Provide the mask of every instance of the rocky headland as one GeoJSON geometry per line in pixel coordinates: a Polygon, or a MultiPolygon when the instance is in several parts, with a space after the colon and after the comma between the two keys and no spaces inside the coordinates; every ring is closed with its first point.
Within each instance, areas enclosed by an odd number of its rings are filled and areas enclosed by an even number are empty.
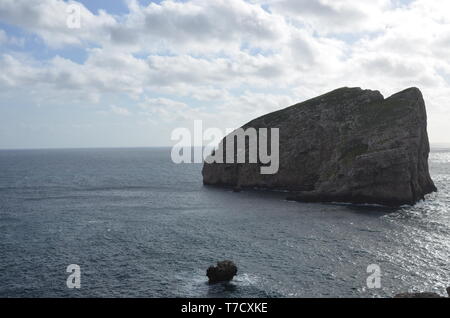
{"type": "MultiPolygon", "coordinates": [[[[260,117],[246,124],[241,128],[279,128],[279,171],[274,174],[260,174],[261,163],[205,163],[202,171],[204,185],[228,186],[237,189],[255,188],[290,191],[290,199],[309,202],[342,202],[379,204],[391,206],[411,205],[423,199],[425,195],[436,190],[428,169],[429,144],[427,130],[427,117],[424,99],[419,89],[409,88],[385,99],[379,91],[365,90],[358,88],[341,88],[318,97],[260,117]]],[[[218,146],[223,148],[227,137],[218,146]]]]}

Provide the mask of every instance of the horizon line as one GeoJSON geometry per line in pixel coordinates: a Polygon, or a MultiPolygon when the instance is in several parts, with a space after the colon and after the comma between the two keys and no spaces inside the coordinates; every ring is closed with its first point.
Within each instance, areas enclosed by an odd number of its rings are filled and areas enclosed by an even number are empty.
{"type": "MultiPolygon", "coordinates": [[[[102,149],[106,150],[111,149],[109,150],[118,149],[153,149],[172,148],[174,145],[167,145],[163,146],[91,146],[57,147],[32,147],[2,148],[0,146],[0,151],[12,151],[41,150],[97,150],[102,149]]],[[[449,147],[450,149],[450,142],[430,142],[430,148],[449,147]]],[[[191,148],[204,147],[206,146],[192,146],[191,148]]]]}

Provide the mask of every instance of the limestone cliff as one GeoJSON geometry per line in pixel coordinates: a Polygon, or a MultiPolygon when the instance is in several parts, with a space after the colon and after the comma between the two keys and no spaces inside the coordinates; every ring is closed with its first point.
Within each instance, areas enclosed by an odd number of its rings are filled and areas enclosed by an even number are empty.
{"type": "Polygon", "coordinates": [[[292,197],[298,201],[372,203],[390,205],[414,204],[426,194],[437,190],[428,172],[429,142],[427,132],[427,119],[425,105],[421,92],[416,88],[410,88],[385,99],[378,91],[364,90],[357,88],[341,88],[326,94],[256,119],[243,126],[243,128],[279,128],[279,168],[278,173],[271,175],[260,174],[260,164],[237,164],[205,163],[202,172],[204,185],[222,185],[243,188],[261,188],[293,191],[292,197]]]}

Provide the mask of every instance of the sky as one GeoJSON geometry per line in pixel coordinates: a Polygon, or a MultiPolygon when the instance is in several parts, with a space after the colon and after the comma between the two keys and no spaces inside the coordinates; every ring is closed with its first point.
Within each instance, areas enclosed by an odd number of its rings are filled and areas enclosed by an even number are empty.
{"type": "Polygon", "coordinates": [[[0,148],[143,147],[172,145],[171,132],[178,127],[193,128],[194,120],[202,120],[204,128],[236,128],[256,117],[291,105],[344,86],[378,90],[386,97],[411,86],[420,88],[424,96],[428,113],[428,130],[431,143],[450,143],[449,125],[450,121],[450,0],[185,0],[181,1],[95,0],[72,1],[54,0],[0,0],[0,148]],[[74,5],[80,11],[79,28],[72,26],[74,5]]]}

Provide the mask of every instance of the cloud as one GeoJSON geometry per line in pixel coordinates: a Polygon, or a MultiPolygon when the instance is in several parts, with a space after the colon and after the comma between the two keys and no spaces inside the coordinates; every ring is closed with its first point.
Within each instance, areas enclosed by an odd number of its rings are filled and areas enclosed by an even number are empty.
{"type": "Polygon", "coordinates": [[[130,8],[131,12],[126,19],[125,26],[116,26],[111,28],[111,39],[113,43],[127,45],[136,44],[136,50],[161,51],[206,53],[224,50],[238,52],[242,43],[252,46],[270,48],[274,42],[279,42],[283,40],[285,23],[281,17],[272,15],[261,8],[240,0],[218,0],[214,1],[200,0],[193,0],[185,2],[163,1],[159,4],[151,3],[147,6],[141,6],[135,1],[131,3],[130,8]]]}
{"type": "Polygon", "coordinates": [[[267,83],[271,80],[282,80],[285,70],[279,56],[252,56],[242,52],[234,57],[200,58],[196,58],[189,55],[167,56],[150,56],[147,60],[152,76],[150,80],[154,85],[167,86],[175,85],[179,83],[193,83],[201,85],[219,83],[224,86],[228,87],[237,86],[243,82],[256,84],[262,81],[267,83]]]}
{"type": "Polygon", "coordinates": [[[22,28],[30,32],[38,34],[49,46],[61,48],[65,45],[86,45],[86,43],[95,43],[102,42],[108,35],[109,28],[116,24],[116,20],[112,16],[101,10],[98,15],[93,14],[85,6],[78,2],[74,1],[67,2],[60,0],[37,0],[33,1],[19,0],[2,0],[0,3],[0,21],[12,25],[22,28]],[[70,29],[67,23],[70,12],[70,5],[75,5],[80,8],[81,28],[77,29],[70,29]]]}
{"type": "Polygon", "coordinates": [[[281,94],[258,93],[249,91],[245,91],[241,96],[231,96],[220,102],[217,108],[221,116],[220,121],[223,123],[215,122],[216,127],[234,128],[242,125],[253,119],[263,115],[292,105],[296,103],[292,96],[281,94]]]}
{"type": "Polygon", "coordinates": [[[112,112],[117,115],[124,116],[130,116],[131,114],[131,113],[127,108],[121,107],[115,105],[111,105],[110,107],[112,112]]]}
{"type": "Polygon", "coordinates": [[[142,110],[142,114],[146,116],[150,119],[158,119],[162,120],[166,122],[174,122],[192,121],[197,119],[201,119],[205,115],[202,110],[190,107],[185,103],[166,98],[147,98],[142,102],[138,104],[142,110]]]}
{"type": "Polygon", "coordinates": [[[103,54],[102,49],[96,49],[91,51],[90,55],[84,64],[78,64],[68,59],[57,56],[48,61],[41,61],[30,58],[25,58],[21,55],[17,55],[3,54],[0,58],[0,66],[4,71],[0,76],[0,82],[10,87],[28,86],[38,88],[46,88],[54,90],[61,93],[69,91],[74,91],[84,94],[126,93],[132,95],[137,95],[142,93],[145,80],[146,63],[134,58],[130,55],[124,55],[116,53],[103,54]]]}
{"type": "Polygon", "coordinates": [[[0,30],[0,44],[4,45],[5,46],[10,46],[23,47],[25,42],[26,41],[22,38],[12,36],[8,36],[7,32],[1,29],[0,30]]]}
{"type": "Polygon", "coordinates": [[[342,32],[349,33],[358,33],[383,29],[383,15],[387,10],[392,9],[392,1],[388,0],[359,1],[347,0],[289,0],[267,1],[255,1],[268,5],[272,11],[287,17],[312,29],[319,34],[338,34],[342,32]]]}
{"type": "Polygon", "coordinates": [[[277,95],[273,94],[255,93],[247,91],[242,96],[233,96],[229,95],[209,105],[215,107],[193,107],[186,103],[166,98],[145,98],[139,105],[142,111],[141,115],[145,116],[149,119],[155,121],[162,120],[166,122],[178,121],[180,123],[188,124],[196,120],[201,120],[205,122],[206,126],[213,127],[218,127],[223,129],[232,128],[244,124],[254,118],[273,111],[278,110],[290,105],[294,104],[294,100],[290,96],[281,94],[277,95]]]}
{"type": "MultiPolygon", "coordinates": [[[[161,118],[164,122],[173,124],[198,118],[218,125],[234,127],[255,116],[290,105],[341,86],[357,86],[379,90],[388,95],[410,86],[419,86],[427,97],[431,134],[444,131],[442,118],[450,119],[446,104],[450,97],[450,62],[447,54],[450,47],[450,19],[446,14],[450,6],[449,1],[439,0],[392,1],[388,0],[361,1],[339,0],[285,0],[271,1],[217,0],[165,1],[144,5],[136,1],[128,1],[130,11],[121,15],[112,15],[103,10],[95,14],[76,1],[47,0],[25,1],[2,0],[0,4],[0,21],[17,27],[42,39],[53,56],[44,59],[38,54],[19,52],[11,46],[15,37],[0,29],[0,42],[3,46],[0,52],[0,94],[13,94],[16,90],[36,103],[64,103],[73,100],[112,105],[109,96],[117,97],[128,96],[146,118],[161,118]],[[82,16],[80,29],[69,29],[66,25],[68,4],[80,4],[82,16]],[[74,62],[58,50],[69,46],[85,51],[86,57],[82,62],[74,62]]],[[[110,108],[112,112],[124,115],[129,107],[110,108]]]]}
{"type": "Polygon", "coordinates": [[[65,45],[74,45],[83,46],[91,44],[100,44],[105,47],[116,46],[126,50],[154,52],[170,50],[177,53],[187,49],[191,52],[216,52],[220,50],[230,50],[239,51],[241,43],[269,48],[284,38],[284,20],[280,17],[269,14],[260,7],[238,0],[218,0],[214,1],[196,0],[185,2],[163,1],[159,4],[153,3],[143,7],[136,1],[129,1],[130,13],[119,20],[101,9],[98,14],[93,14],[81,3],[74,1],[67,2],[60,0],[37,0],[32,2],[24,0],[3,0],[0,4],[0,21],[17,26],[39,35],[49,46],[59,48],[65,45]],[[81,11],[81,28],[70,29],[67,24],[70,12],[70,5],[76,5],[81,11]]]}

